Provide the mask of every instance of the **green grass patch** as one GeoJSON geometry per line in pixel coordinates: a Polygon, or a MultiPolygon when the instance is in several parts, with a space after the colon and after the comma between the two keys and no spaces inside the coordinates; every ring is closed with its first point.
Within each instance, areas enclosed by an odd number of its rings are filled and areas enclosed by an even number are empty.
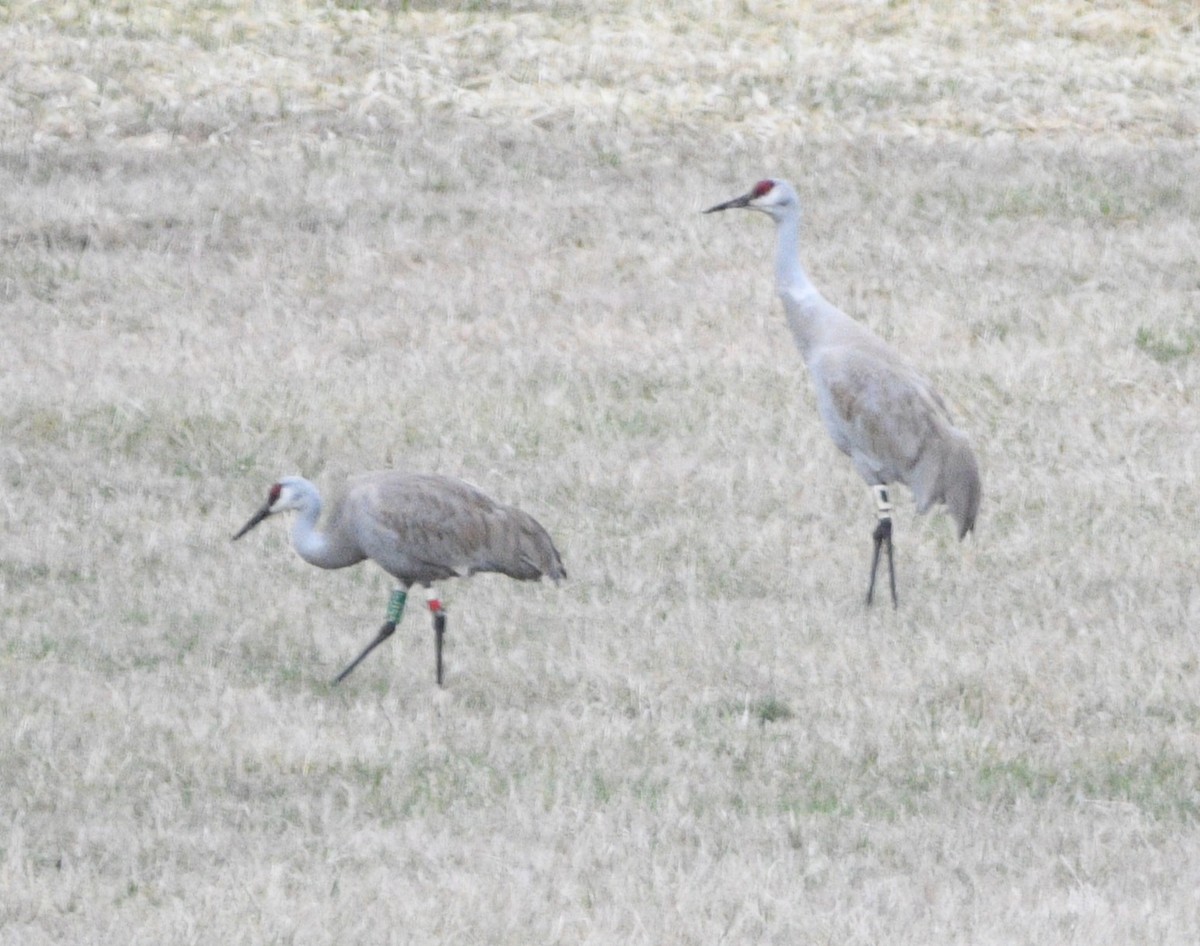
{"type": "Polygon", "coordinates": [[[1160,364],[1167,364],[1189,358],[1200,348],[1200,331],[1186,331],[1171,337],[1142,326],[1138,329],[1134,339],[1135,347],[1160,364]]]}

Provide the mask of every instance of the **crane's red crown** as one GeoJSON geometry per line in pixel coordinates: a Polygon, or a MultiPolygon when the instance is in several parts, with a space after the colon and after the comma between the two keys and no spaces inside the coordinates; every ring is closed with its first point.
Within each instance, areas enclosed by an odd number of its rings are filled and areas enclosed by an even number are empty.
{"type": "Polygon", "coordinates": [[[760,198],[770,192],[774,186],[773,180],[760,180],[754,187],[752,191],[752,199],[760,198]]]}
{"type": "Polygon", "coordinates": [[[281,484],[277,483],[270,488],[268,501],[269,505],[273,505],[278,500],[281,493],[281,484]]]}

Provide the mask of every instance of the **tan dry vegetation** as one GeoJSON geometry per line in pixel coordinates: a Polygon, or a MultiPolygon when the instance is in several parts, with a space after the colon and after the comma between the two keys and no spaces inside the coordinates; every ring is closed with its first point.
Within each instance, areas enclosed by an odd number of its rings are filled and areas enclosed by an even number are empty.
{"type": "Polygon", "coordinates": [[[1197,15],[1191,3],[904,4],[642,3],[259,3],[11,3],[0,10],[0,615],[0,942],[1194,943],[1200,935],[1200,708],[1194,515],[1200,496],[1197,15]],[[769,172],[794,178],[806,204],[805,261],[825,293],[911,354],[937,381],[979,449],[987,490],[978,537],[959,547],[944,515],[918,519],[904,496],[897,524],[902,608],[864,610],[871,499],[822,430],[772,292],[768,222],[697,214],[769,172]],[[537,515],[558,539],[573,580],[559,590],[487,577],[444,589],[451,606],[448,689],[435,691],[427,617],[414,608],[396,637],[336,691],[326,681],[378,627],[388,584],[371,566],[324,574],[295,559],[279,522],[228,543],[276,475],[300,471],[330,489],[343,473],[392,465],[460,474],[537,515]]]}

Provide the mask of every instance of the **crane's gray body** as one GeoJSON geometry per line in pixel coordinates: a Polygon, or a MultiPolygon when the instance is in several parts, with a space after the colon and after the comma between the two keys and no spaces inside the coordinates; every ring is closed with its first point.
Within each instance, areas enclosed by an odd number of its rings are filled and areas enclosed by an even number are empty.
{"type": "Polygon", "coordinates": [[[271,511],[293,508],[300,511],[292,530],[292,544],[304,560],[323,568],[344,568],[369,558],[406,586],[431,583],[453,577],[464,577],[481,572],[497,572],[519,580],[566,577],[561,559],[549,535],[531,516],[519,509],[498,503],[466,482],[445,476],[387,471],[351,476],[342,495],[333,503],[320,531],[316,528],[323,503],[312,483],[296,476],[280,479],[281,494],[271,511]]]}
{"type": "Polygon", "coordinates": [[[763,211],[777,222],[776,287],[795,341],[808,367],[821,420],[836,446],[849,456],[856,471],[871,487],[901,482],[912,490],[918,511],[924,513],[934,504],[944,503],[955,520],[960,538],[974,528],[981,497],[981,483],[977,463],[964,434],[955,427],[944,403],[931,384],[894,349],[861,324],[827,301],[808,279],[799,258],[799,202],[793,187],[783,180],[761,181],[750,193],[710,209],[721,210],[736,207],[763,211]]]}
{"type": "Polygon", "coordinates": [[[901,482],[911,489],[919,514],[943,502],[954,517],[960,538],[973,528],[980,503],[980,480],[977,465],[965,435],[954,426],[944,402],[926,378],[916,371],[899,353],[812,290],[797,297],[789,288],[780,288],[780,296],[809,369],[820,419],[836,446],[849,457],[856,471],[871,486],[901,482]]]}

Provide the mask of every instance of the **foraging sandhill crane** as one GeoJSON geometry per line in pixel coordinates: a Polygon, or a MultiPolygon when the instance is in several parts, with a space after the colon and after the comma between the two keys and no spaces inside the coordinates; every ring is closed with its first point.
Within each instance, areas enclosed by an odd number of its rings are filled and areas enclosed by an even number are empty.
{"type": "Polygon", "coordinates": [[[768,179],[759,181],[748,193],[710,208],[705,213],[741,208],[764,212],[777,223],[775,270],[776,286],[791,331],[808,368],[816,394],[818,414],[836,446],[849,457],[855,469],[873,490],[877,513],[867,604],[872,603],[881,546],[886,546],[893,605],[897,607],[889,485],[897,481],[910,487],[920,514],[936,503],[945,503],[956,522],[960,541],[974,526],[982,494],[977,462],[964,434],[953,426],[947,407],[929,382],[886,342],[826,300],[810,282],[799,259],[800,206],[796,192],[787,181],[768,179]]]}
{"type": "Polygon", "coordinates": [[[558,552],[544,528],[523,510],[497,503],[472,485],[452,477],[384,471],[350,477],[345,491],[318,531],[323,502],[315,485],[300,477],[284,477],[270,487],[267,501],[232,539],[236,541],[272,514],[293,510],[298,513],[291,532],[292,547],[306,562],[327,569],[345,568],[369,558],[400,582],[388,603],[387,618],[375,639],[332,682],[338,684],[376,647],[392,634],[401,618],[411,585],[425,585],[435,633],[437,683],[443,685],[443,642],[447,615],[432,583],[453,577],[466,577],[478,572],[497,572],[519,580],[537,580],[546,575],[556,583],[567,576],[558,552]]]}

